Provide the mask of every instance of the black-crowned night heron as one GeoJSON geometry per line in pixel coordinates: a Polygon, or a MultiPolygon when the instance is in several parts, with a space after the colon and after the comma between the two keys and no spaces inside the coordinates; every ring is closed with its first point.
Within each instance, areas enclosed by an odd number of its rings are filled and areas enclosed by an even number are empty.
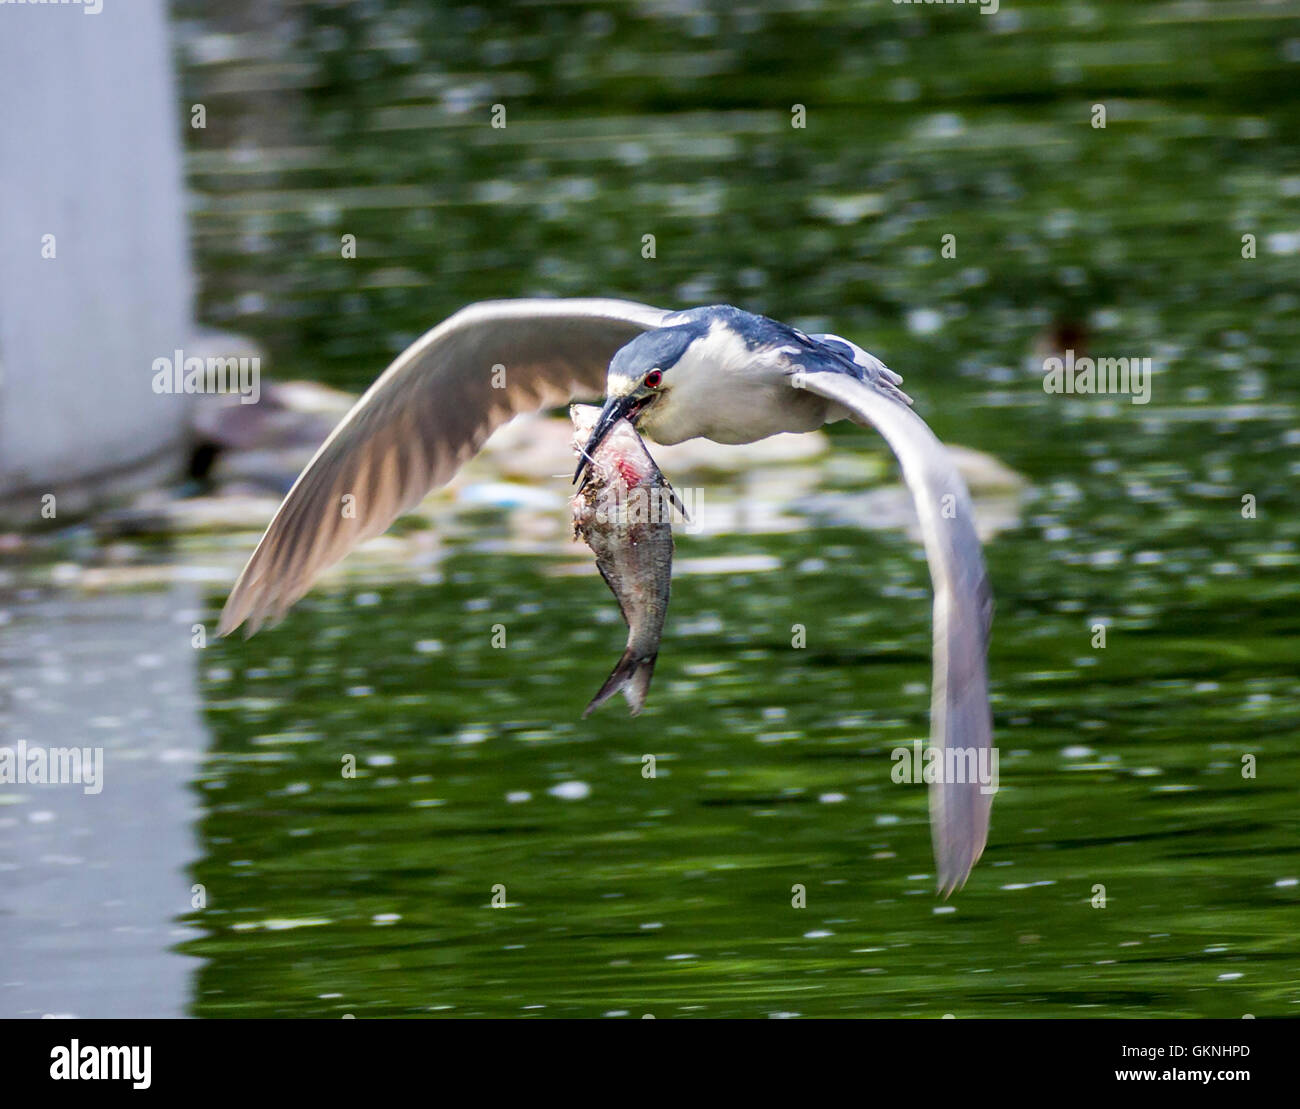
{"type": "MultiPolygon", "coordinates": [[[[748,443],[782,432],[805,432],[844,418],[876,427],[895,453],[916,505],[934,590],[931,748],[988,758],[992,742],[985,663],[993,603],[968,491],[946,449],[910,407],[899,377],[866,351],[835,335],[813,335],[727,305],[673,312],[616,299],[522,299],[471,304],[425,334],[398,357],[332,432],[290,490],[230,594],[219,624],[223,636],[248,620],[250,635],[267,619],[275,619],[308,590],[319,573],[452,477],[496,428],[516,415],[578,399],[607,398],[587,450],[589,454],[622,416],[655,441],[669,445],[698,436],[726,444],[748,443]]],[[[968,775],[957,781],[940,772],[930,784],[931,821],[940,892],[946,895],[962,885],[986,843],[993,792],[968,775]]]]}

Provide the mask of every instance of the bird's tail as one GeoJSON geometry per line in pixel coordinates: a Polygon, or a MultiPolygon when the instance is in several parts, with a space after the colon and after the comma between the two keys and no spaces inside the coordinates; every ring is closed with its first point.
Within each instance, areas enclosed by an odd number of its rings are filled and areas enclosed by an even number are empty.
{"type": "Polygon", "coordinates": [[[620,690],[624,693],[632,716],[638,715],[644,705],[658,653],[647,656],[637,656],[629,648],[622,656],[611,674],[591,701],[583,713],[584,718],[620,690]]]}

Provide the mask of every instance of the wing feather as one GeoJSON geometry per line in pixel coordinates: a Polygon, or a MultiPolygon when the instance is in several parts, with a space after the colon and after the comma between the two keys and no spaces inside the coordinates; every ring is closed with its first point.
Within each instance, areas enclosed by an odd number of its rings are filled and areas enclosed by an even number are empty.
{"type": "MultiPolygon", "coordinates": [[[[973,752],[976,758],[992,758],[992,722],[988,696],[987,657],[993,603],[968,489],[948,452],[919,415],[869,384],[842,373],[828,371],[804,374],[801,387],[839,403],[859,422],[874,425],[898,457],[903,475],[915,501],[933,585],[933,668],[930,745],[945,752],[956,749],[973,752]]],[[[940,892],[945,896],[961,887],[986,846],[993,795],[977,782],[949,782],[941,775],[930,787],[931,823],[940,892]]]]}
{"type": "Polygon", "coordinates": [[[362,541],[383,532],[400,513],[415,506],[430,490],[447,482],[498,426],[519,413],[603,394],[608,361],[634,335],[657,326],[668,313],[639,303],[610,299],[524,299],[475,303],[433,328],[398,356],[333,431],[291,488],[232,590],[222,614],[218,634],[226,635],[247,620],[251,635],[268,619],[274,620],[307,591],[319,574],[362,541]]]}

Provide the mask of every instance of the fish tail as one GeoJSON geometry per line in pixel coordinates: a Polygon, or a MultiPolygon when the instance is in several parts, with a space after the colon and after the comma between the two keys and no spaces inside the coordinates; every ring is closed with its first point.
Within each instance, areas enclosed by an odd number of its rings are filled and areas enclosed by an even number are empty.
{"type": "Polygon", "coordinates": [[[630,709],[630,715],[637,716],[643,707],[647,695],[657,658],[657,653],[639,659],[633,670],[629,681],[623,688],[623,692],[630,709]]]}
{"type": "Polygon", "coordinates": [[[630,649],[625,651],[607,680],[593,698],[583,713],[584,718],[616,693],[622,690],[630,708],[630,714],[634,716],[641,711],[647,694],[658,653],[648,656],[636,656],[630,649]]]}

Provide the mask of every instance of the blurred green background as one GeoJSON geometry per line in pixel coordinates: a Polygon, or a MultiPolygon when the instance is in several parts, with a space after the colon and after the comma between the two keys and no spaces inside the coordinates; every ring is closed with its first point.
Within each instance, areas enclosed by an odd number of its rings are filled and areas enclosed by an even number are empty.
{"type": "MultiPolygon", "coordinates": [[[[990,665],[1003,776],[986,857],[950,905],[934,900],[924,790],[890,784],[888,750],[927,734],[930,622],[925,561],[908,537],[817,518],[784,535],[680,536],[678,558],[768,555],[772,571],[678,576],[654,687],[643,716],[578,715],[622,647],[597,575],[553,577],[548,557],[503,550],[508,513],[486,509],[424,582],[314,591],[276,631],[208,648],[201,672],[213,750],[197,775],[202,855],[194,874],[212,895],[186,951],[203,959],[191,1010],[198,1015],[484,1015],[1257,1016],[1294,1014],[1300,1002],[1300,824],[1297,342],[1300,324],[1300,11],[1286,3],[1002,2],[1001,11],[876,3],[264,3],[175,3],[184,102],[207,105],[208,128],[187,134],[202,319],[261,339],[273,373],[360,390],[413,338],[467,301],[512,295],[618,295],[672,307],[723,301],[854,339],[893,366],[940,437],[993,454],[1030,483],[1018,520],[987,548],[998,607],[990,665]],[[1061,345],[1155,362],[1152,401],[1045,395],[1043,353],[1061,345]],[[790,649],[791,625],[808,627],[808,649],[790,649]],[[1089,647],[1096,621],[1109,625],[1106,650],[1089,647]],[[490,647],[496,622],[509,626],[509,649],[490,647]],[[339,778],[345,754],[359,756],[358,779],[339,778]],[[641,777],[643,754],[658,755],[659,777],[641,777]],[[807,909],[791,908],[793,884],[807,886],[807,909]],[[498,882],[512,906],[488,906],[498,882]]],[[[879,439],[837,426],[835,458],[882,456],[879,439]]]]}

